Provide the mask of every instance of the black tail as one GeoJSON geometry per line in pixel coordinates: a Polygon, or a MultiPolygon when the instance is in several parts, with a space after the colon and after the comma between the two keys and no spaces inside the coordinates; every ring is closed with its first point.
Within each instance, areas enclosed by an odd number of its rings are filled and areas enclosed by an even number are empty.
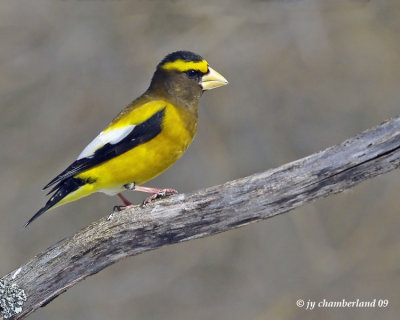
{"type": "Polygon", "coordinates": [[[44,207],[43,207],[32,217],[29,220],[24,226],[25,228],[31,223],[35,220],[45,212],[53,206],[56,204],[49,204],[50,200],[49,200],[44,207]]]}
{"type": "Polygon", "coordinates": [[[55,192],[47,202],[45,206],[40,209],[25,225],[26,227],[44,213],[55,205],[69,194],[85,184],[86,182],[83,180],[78,178],[70,177],[65,180],[58,183],[56,187],[51,192],[55,192]]]}

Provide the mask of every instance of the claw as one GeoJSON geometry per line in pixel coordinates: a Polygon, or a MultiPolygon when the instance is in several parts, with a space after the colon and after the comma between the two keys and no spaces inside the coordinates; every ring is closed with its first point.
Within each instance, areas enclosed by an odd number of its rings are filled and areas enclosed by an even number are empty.
{"type": "Polygon", "coordinates": [[[153,193],[152,195],[148,197],[144,200],[142,205],[145,206],[156,199],[161,198],[178,193],[178,191],[174,189],[166,188],[168,189],[159,189],[157,193],[153,193]]]}
{"type": "MultiPolygon", "coordinates": [[[[174,189],[168,188],[161,189],[142,186],[138,186],[133,182],[131,183],[125,184],[123,187],[128,190],[145,192],[147,193],[151,193],[151,195],[144,200],[142,204],[142,206],[144,206],[156,199],[161,198],[178,193],[178,191],[174,189]]],[[[121,193],[116,194],[121,200],[124,204],[123,206],[114,206],[113,211],[114,213],[123,210],[128,207],[133,206],[133,204],[128,201],[121,193]]]]}
{"type": "Polygon", "coordinates": [[[121,211],[127,207],[128,206],[119,206],[117,205],[113,207],[113,213],[121,211]]]}

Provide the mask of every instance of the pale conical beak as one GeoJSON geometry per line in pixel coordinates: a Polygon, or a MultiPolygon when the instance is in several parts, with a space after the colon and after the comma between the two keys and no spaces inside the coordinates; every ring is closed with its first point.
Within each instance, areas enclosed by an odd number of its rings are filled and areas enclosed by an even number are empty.
{"type": "Polygon", "coordinates": [[[203,90],[208,90],[222,86],[227,85],[228,81],[219,73],[210,67],[208,67],[208,73],[202,76],[200,83],[201,86],[203,90]]]}

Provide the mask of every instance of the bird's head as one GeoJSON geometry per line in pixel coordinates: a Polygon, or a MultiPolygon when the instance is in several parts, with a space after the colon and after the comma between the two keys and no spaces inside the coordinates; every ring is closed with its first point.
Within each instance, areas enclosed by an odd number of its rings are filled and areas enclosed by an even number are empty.
{"type": "Polygon", "coordinates": [[[168,98],[176,99],[189,105],[197,104],[202,92],[228,84],[228,81],[220,74],[209,66],[206,60],[194,53],[189,51],[177,51],[168,55],[159,63],[152,79],[149,91],[161,94],[168,95],[168,98]]]}

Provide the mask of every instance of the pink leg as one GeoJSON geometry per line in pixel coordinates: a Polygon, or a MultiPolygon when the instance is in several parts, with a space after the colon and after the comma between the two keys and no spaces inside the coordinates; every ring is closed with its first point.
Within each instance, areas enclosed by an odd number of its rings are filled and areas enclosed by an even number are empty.
{"type": "Polygon", "coordinates": [[[121,200],[124,204],[123,206],[114,206],[114,211],[120,211],[128,207],[134,205],[129,201],[120,193],[117,194],[117,195],[121,200]]]}
{"type": "Polygon", "coordinates": [[[127,200],[121,193],[118,193],[117,195],[121,200],[124,204],[126,206],[132,205],[132,203],[127,200]]]}
{"type": "Polygon", "coordinates": [[[145,205],[158,198],[164,197],[170,195],[177,194],[178,192],[177,190],[169,188],[163,188],[163,189],[147,187],[143,186],[134,186],[133,190],[142,192],[151,193],[152,195],[148,197],[144,200],[143,205],[145,205]]]}

